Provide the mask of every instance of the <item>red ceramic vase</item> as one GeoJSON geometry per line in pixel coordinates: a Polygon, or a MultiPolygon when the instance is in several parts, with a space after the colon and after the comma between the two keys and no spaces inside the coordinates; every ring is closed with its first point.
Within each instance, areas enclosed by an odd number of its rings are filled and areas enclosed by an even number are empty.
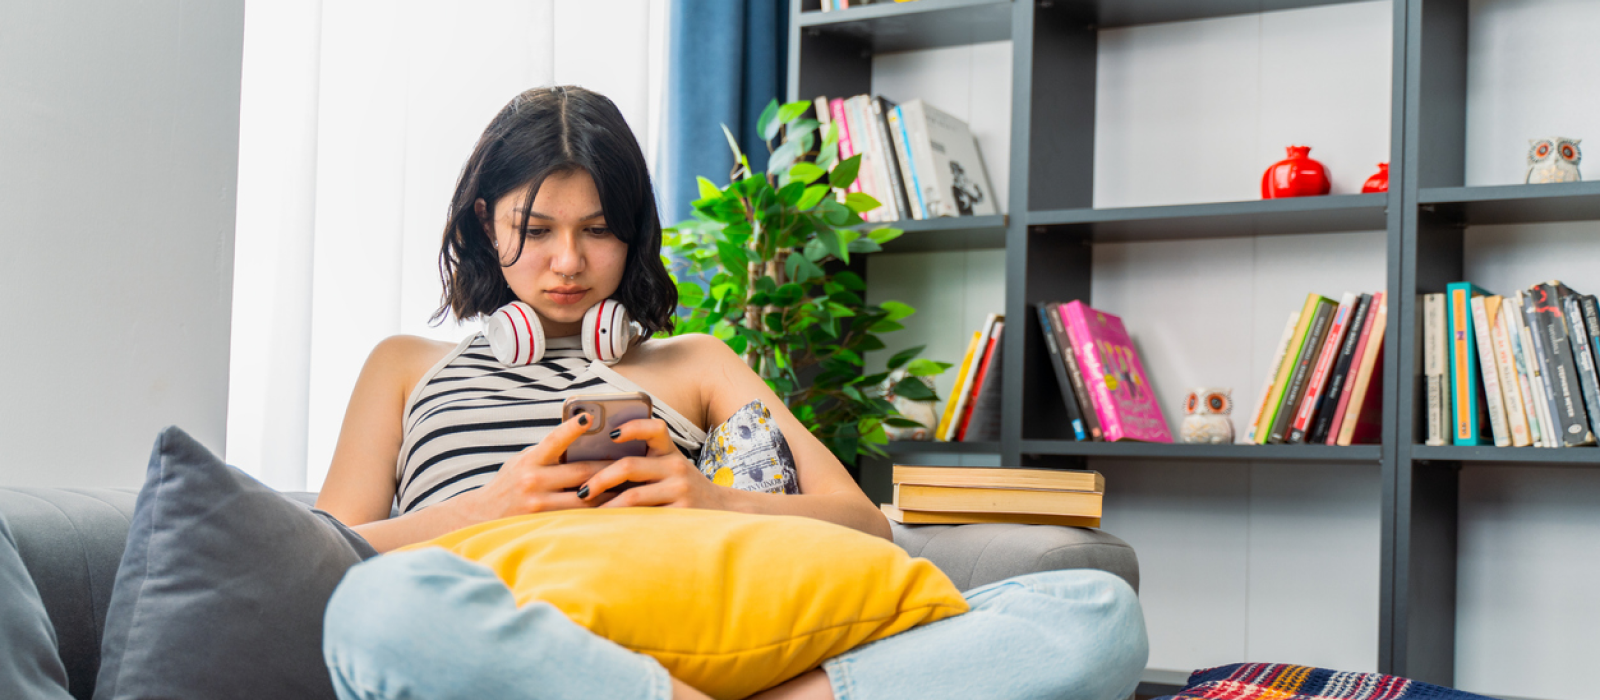
{"type": "Polygon", "coordinates": [[[1303,146],[1291,146],[1287,148],[1288,158],[1273,165],[1265,173],[1262,180],[1262,195],[1264,199],[1328,194],[1331,187],[1326,168],[1319,162],[1308,157],[1311,147],[1303,146]]]}
{"type": "Polygon", "coordinates": [[[1378,163],[1379,172],[1369,178],[1364,184],[1362,188],[1362,193],[1372,193],[1387,192],[1389,185],[1389,163],[1378,163]]]}

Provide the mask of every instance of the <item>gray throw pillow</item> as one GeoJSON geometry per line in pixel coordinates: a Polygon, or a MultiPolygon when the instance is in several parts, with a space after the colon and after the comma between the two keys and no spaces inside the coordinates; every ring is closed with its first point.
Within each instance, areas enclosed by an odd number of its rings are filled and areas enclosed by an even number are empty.
{"type": "Polygon", "coordinates": [[[19,700],[72,700],[67,690],[67,673],[59,656],[54,630],[34,582],[24,565],[10,530],[4,518],[0,516],[0,698],[15,698],[19,700]]]}
{"type": "Polygon", "coordinates": [[[286,498],[240,471],[226,465],[182,430],[171,426],[160,435],[153,451],[110,601],[94,700],[127,700],[161,698],[298,699],[335,699],[335,693],[321,654],[322,619],[326,603],[347,569],[375,553],[361,537],[327,514],[286,498]]]}

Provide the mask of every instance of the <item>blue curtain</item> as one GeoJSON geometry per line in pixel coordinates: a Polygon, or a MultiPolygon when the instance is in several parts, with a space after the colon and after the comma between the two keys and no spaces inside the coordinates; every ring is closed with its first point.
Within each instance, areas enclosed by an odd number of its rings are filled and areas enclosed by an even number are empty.
{"type": "Polygon", "coordinates": [[[755,131],[756,121],[769,100],[785,98],[788,19],[787,0],[671,0],[666,128],[657,186],[663,225],[672,225],[690,217],[691,202],[698,197],[695,176],[703,176],[720,185],[725,184],[734,161],[720,126],[726,124],[758,170],[765,165],[767,149],[755,131]]]}

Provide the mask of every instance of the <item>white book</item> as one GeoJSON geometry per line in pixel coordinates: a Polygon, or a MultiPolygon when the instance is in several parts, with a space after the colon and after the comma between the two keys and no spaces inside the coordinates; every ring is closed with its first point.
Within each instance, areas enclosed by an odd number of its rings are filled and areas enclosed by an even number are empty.
{"type": "Polygon", "coordinates": [[[863,96],[861,107],[865,119],[875,163],[874,171],[880,196],[875,194],[883,204],[881,221],[892,222],[908,217],[899,209],[897,194],[894,189],[894,179],[889,171],[896,166],[892,145],[883,129],[883,122],[879,119],[871,96],[863,96]]]}
{"type": "Polygon", "coordinates": [[[887,117],[890,126],[891,136],[902,172],[902,177],[911,211],[911,218],[918,220],[929,218],[928,210],[922,198],[922,192],[916,176],[917,172],[914,163],[914,155],[910,146],[910,141],[903,104],[892,109],[887,117]]]}
{"type": "Polygon", "coordinates": [[[1511,441],[1498,378],[1499,374],[1493,349],[1493,341],[1489,328],[1483,296],[1473,296],[1470,302],[1481,372],[1495,446],[1511,446],[1511,441]]]}
{"type": "Polygon", "coordinates": [[[1513,367],[1528,425],[1530,443],[1536,447],[1542,444],[1542,427],[1539,420],[1539,412],[1535,409],[1536,400],[1532,392],[1526,354],[1516,320],[1520,316],[1519,307],[1514,306],[1514,297],[1506,297],[1501,306],[1500,321],[1507,338],[1511,351],[1513,367]]]}
{"type": "Polygon", "coordinates": [[[1300,317],[1300,310],[1294,310],[1290,315],[1272,357],[1274,358],[1271,369],[1267,375],[1256,404],[1256,407],[1243,441],[1238,444],[1256,444],[1255,440],[1259,423],[1281,367],[1300,317]]]}
{"type": "Polygon", "coordinates": [[[997,214],[999,210],[986,170],[969,127],[965,122],[918,99],[906,103],[907,126],[924,201],[930,217],[947,217],[997,214]]]}
{"type": "Polygon", "coordinates": [[[966,406],[971,399],[972,389],[983,356],[994,334],[996,325],[1004,320],[1003,315],[991,313],[986,317],[981,333],[979,344],[973,358],[972,364],[961,385],[953,388],[952,396],[956,403],[953,418],[946,428],[946,432],[942,439],[948,442],[955,442],[966,406]]]}
{"type": "Polygon", "coordinates": [[[1494,343],[1495,361],[1512,446],[1525,447],[1531,444],[1529,425],[1526,416],[1523,399],[1508,335],[1503,322],[1503,297],[1490,295],[1483,303],[1490,333],[1494,343]]]}
{"type": "Polygon", "coordinates": [[[1424,370],[1427,392],[1427,445],[1441,446],[1446,444],[1447,424],[1449,420],[1447,416],[1445,382],[1447,376],[1445,347],[1447,332],[1444,321],[1445,294],[1426,294],[1424,299],[1424,370]]]}
{"type": "MultiPolygon", "coordinates": [[[[860,108],[867,98],[863,94],[843,100],[843,104],[853,149],[860,157],[857,179],[860,191],[882,202],[883,198],[878,183],[876,168],[876,157],[867,127],[868,120],[860,108]]],[[[881,207],[864,213],[864,219],[870,222],[881,221],[884,211],[881,207]]]]}

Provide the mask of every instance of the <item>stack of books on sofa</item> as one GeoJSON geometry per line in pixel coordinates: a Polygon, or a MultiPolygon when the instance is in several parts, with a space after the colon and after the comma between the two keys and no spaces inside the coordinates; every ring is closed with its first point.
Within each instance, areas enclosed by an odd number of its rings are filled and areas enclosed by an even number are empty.
{"type": "Polygon", "coordinates": [[[905,524],[953,524],[998,523],[1044,524],[1083,527],[1099,527],[1104,493],[1104,477],[1096,471],[1011,468],[974,468],[895,465],[892,476],[894,491],[893,503],[879,506],[890,520],[905,524]]]}

